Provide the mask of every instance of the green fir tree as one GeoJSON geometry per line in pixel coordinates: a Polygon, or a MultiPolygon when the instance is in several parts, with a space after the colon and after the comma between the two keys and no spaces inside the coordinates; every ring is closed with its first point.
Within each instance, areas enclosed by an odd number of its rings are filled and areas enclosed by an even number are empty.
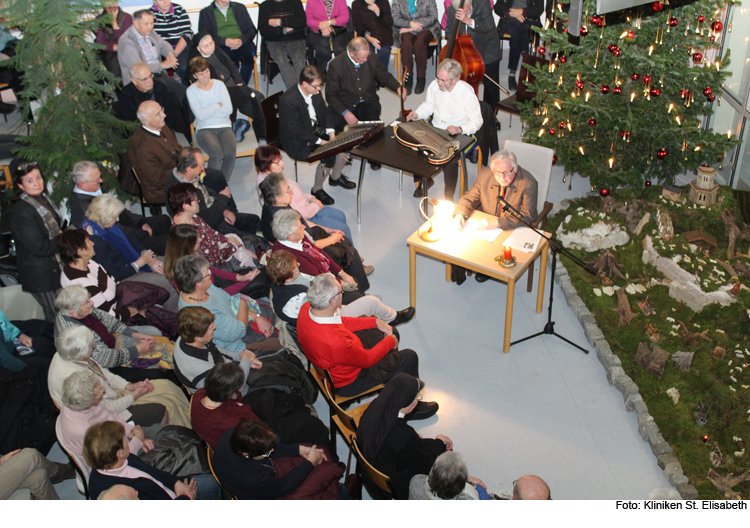
{"type": "MultiPolygon", "coordinates": [[[[596,14],[596,0],[584,0],[581,38],[569,37],[567,33],[554,31],[554,26],[541,30],[543,46],[537,52],[551,60],[550,65],[529,68],[536,80],[530,88],[536,98],[523,106],[522,117],[525,121],[524,140],[556,150],[557,163],[564,165],[566,173],[588,177],[592,187],[610,189],[622,186],[642,187],[649,182],[672,183],[676,175],[696,170],[700,164],[718,165],[729,148],[737,143],[733,138],[707,129],[706,124],[715,98],[720,100],[723,81],[728,75],[729,56],[718,57],[723,24],[721,17],[728,0],[665,0],[603,15],[596,14]]],[[[564,21],[568,16],[555,9],[555,18],[564,21]]]]}
{"type": "Polygon", "coordinates": [[[24,34],[16,49],[16,56],[4,63],[24,72],[23,91],[18,96],[22,114],[31,124],[30,136],[21,140],[23,144],[18,150],[19,157],[39,163],[46,178],[53,181],[52,199],[58,203],[68,196],[72,186],[69,171],[77,161],[90,160],[100,164],[106,189],[119,189],[114,168],[127,148],[127,138],[133,126],[116,118],[108,103],[112,96],[116,80],[103,66],[97,54],[103,47],[86,40],[87,35],[94,34],[102,21],[111,21],[111,15],[95,20],[94,16],[102,11],[102,2],[94,0],[13,0],[0,13],[6,19],[9,26],[18,26],[24,34]],[[30,101],[37,101],[42,104],[34,113],[35,119],[31,119],[30,101]]]}

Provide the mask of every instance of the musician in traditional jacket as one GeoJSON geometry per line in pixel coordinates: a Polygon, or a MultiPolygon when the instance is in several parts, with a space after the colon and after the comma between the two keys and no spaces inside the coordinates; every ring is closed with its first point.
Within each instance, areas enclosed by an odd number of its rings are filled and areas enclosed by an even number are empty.
{"type": "Polygon", "coordinates": [[[493,81],[498,82],[499,74],[500,49],[501,44],[492,13],[491,0],[465,0],[463,8],[459,9],[460,0],[453,0],[452,6],[447,8],[447,14],[446,37],[451,40],[457,23],[460,24],[459,33],[471,35],[472,40],[484,62],[486,76],[483,80],[484,88],[484,101],[493,107],[499,100],[499,89],[493,81]]]}
{"type": "MultiPolygon", "coordinates": [[[[305,161],[316,148],[327,143],[335,137],[334,126],[323,96],[320,92],[324,83],[322,71],[317,66],[309,65],[304,67],[300,75],[298,85],[286,91],[279,102],[280,139],[283,150],[294,160],[305,161]]],[[[340,154],[323,159],[317,168],[311,194],[325,205],[331,205],[335,202],[322,187],[327,176],[331,185],[351,189],[357,186],[342,174],[346,161],[340,154]]]]}
{"type": "MultiPolygon", "coordinates": [[[[458,62],[452,59],[446,59],[439,64],[436,79],[428,86],[426,101],[408,115],[407,120],[427,119],[432,115],[432,125],[437,128],[445,130],[452,135],[462,134],[469,135],[476,133],[483,124],[479,102],[473,88],[467,83],[461,80],[462,68],[458,62]]],[[[458,175],[458,160],[455,159],[443,166],[443,171],[445,183],[445,200],[453,201],[458,175]]],[[[421,197],[426,195],[428,189],[423,189],[421,179],[413,196],[421,197]]],[[[431,178],[428,183],[428,188],[432,186],[434,182],[431,178]]]]}

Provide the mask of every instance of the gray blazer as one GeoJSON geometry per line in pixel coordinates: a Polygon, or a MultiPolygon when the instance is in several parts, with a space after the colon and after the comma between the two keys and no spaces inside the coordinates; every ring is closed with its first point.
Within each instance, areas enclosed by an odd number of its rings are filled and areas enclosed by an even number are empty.
{"type": "MultiPolygon", "coordinates": [[[[473,42],[482,57],[486,65],[500,60],[500,39],[494,21],[493,12],[490,4],[490,0],[474,0],[470,17],[475,23],[475,27],[472,28],[462,23],[459,32],[470,34],[473,42]]],[[[451,6],[447,10],[446,37],[450,39],[455,26],[458,21],[455,17],[456,9],[451,6]]]]}
{"type": "Polygon", "coordinates": [[[409,27],[412,20],[421,23],[424,29],[428,29],[439,44],[441,41],[441,32],[440,21],[438,21],[436,0],[416,0],[416,11],[414,17],[410,16],[408,5],[408,0],[393,0],[391,5],[393,22],[394,47],[401,47],[401,35],[398,29],[409,27]]]}
{"type": "MultiPolygon", "coordinates": [[[[129,69],[132,65],[138,62],[145,62],[141,48],[138,42],[135,28],[133,25],[122,35],[118,43],[118,61],[122,71],[123,87],[131,82],[129,69]]],[[[162,37],[158,35],[156,31],[152,31],[152,33],[147,37],[158,51],[161,57],[166,58],[170,53],[174,53],[174,49],[162,37]]],[[[161,72],[162,68],[160,63],[148,65],[152,72],[156,74],[161,72]]]]}
{"type": "MultiPolygon", "coordinates": [[[[487,214],[499,216],[500,220],[500,228],[505,229],[511,229],[524,225],[510,213],[502,211],[502,203],[499,208],[497,199],[500,189],[490,167],[484,167],[480,171],[474,184],[460,200],[454,213],[470,216],[474,210],[479,209],[487,214]]],[[[523,218],[530,224],[537,216],[538,183],[531,174],[519,166],[516,178],[508,187],[505,198],[507,202],[520,212],[523,218]]]]}

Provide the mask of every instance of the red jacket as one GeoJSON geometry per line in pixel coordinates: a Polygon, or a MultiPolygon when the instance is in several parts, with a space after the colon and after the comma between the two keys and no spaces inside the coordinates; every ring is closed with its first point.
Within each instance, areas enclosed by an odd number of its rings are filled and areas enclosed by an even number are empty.
{"type": "Polygon", "coordinates": [[[360,330],[376,328],[376,317],[342,317],[342,324],[319,324],[310,318],[310,304],[305,302],[299,313],[297,324],[298,337],[305,354],[314,365],[329,371],[335,388],[339,388],[354,382],[362,369],[371,367],[386,355],[397,344],[393,336],[387,336],[371,349],[365,349],[360,340],[353,332],[360,330]]]}

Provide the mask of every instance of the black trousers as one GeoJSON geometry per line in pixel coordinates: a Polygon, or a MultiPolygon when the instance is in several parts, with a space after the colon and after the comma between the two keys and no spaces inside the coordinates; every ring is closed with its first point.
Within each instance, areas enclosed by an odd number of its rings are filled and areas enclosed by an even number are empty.
{"type": "Polygon", "coordinates": [[[345,51],[349,38],[347,32],[343,32],[333,37],[325,37],[318,33],[311,31],[307,37],[308,42],[315,52],[315,63],[325,75],[327,66],[333,55],[337,56],[345,51]]]}
{"type": "Polygon", "coordinates": [[[529,48],[529,38],[527,26],[514,17],[508,17],[505,23],[505,32],[511,36],[510,43],[509,60],[508,65],[511,75],[515,75],[516,70],[522,53],[527,52],[529,48]]]}
{"type": "Polygon", "coordinates": [[[245,43],[236,50],[232,50],[226,46],[218,45],[232,60],[239,69],[244,85],[248,84],[253,72],[255,56],[255,48],[253,44],[245,43]]]}
{"type": "MultiPolygon", "coordinates": [[[[354,396],[363,392],[383,382],[374,379],[369,369],[362,369],[356,379],[348,385],[336,389],[336,394],[343,396],[354,396]]],[[[419,361],[417,353],[409,348],[400,350],[403,360],[402,364],[385,378],[385,383],[401,371],[417,378],[419,377],[419,361]]],[[[355,332],[363,340],[363,345],[367,346],[366,340],[364,336],[360,336],[360,332],[355,332]]],[[[366,330],[361,332],[372,332],[372,330],[366,330]]],[[[370,343],[374,346],[375,343],[370,343]]]]}
{"type": "Polygon", "coordinates": [[[236,118],[237,109],[252,120],[252,126],[257,139],[265,138],[265,124],[260,104],[265,98],[261,92],[252,89],[246,85],[236,86],[228,87],[228,91],[233,107],[233,112],[230,117],[233,122],[236,118]]]}

